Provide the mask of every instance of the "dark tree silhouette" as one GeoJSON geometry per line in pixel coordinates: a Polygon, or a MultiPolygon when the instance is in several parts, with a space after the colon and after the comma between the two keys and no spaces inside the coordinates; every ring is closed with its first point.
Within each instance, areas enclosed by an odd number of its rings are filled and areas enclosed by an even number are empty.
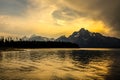
{"type": "Polygon", "coordinates": [[[68,42],[61,42],[47,41],[23,41],[20,39],[17,41],[13,40],[11,37],[7,38],[1,37],[0,40],[0,48],[78,48],[79,46],[77,44],[68,42]]]}

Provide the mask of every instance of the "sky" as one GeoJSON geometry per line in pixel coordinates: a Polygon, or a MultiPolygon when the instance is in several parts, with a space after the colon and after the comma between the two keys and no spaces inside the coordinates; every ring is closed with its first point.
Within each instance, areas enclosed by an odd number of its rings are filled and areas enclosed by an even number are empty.
{"type": "Polygon", "coordinates": [[[0,36],[28,36],[34,34],[40,35],[42,36],[51,37],[55,38],[60,36],[63,35],[69,36],[71,34],[75,31],[77,31],[81,29],[79,28],[84,28],[89,30],[89,31],[102,33],[103,34],[107,36],[114,36],[120,38],[120,0],[0,0],[0,36]]]}

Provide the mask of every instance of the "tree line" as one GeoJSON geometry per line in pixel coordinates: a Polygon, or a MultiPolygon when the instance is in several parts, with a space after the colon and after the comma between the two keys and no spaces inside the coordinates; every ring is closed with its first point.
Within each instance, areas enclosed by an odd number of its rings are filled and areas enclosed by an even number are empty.
{"type": "Polygon", "coordinates": [[[69,42],[60,42],[56,41],[58,42],[54,41],[23,41],[20,39],[16,39],[16,40],[11,37],[7,38],[1,37],[0,40],[0,48],[75,48],[79,47],[77,44],[69,42]]]}

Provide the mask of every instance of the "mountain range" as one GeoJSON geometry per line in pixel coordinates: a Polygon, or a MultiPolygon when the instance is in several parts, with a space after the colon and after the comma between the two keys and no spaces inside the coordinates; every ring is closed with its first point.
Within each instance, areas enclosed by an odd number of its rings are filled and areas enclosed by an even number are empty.
{"type": "Polygon", "coordinates": [[[28,37],[23,37],[22,40],[35,41],[50,41],[63,42],[67,42],[76,43],[76,44],[80,46],[78,47],[89,48],[94,48],[92,47],[97,48],[120,48],[120,39],[113,37],[111,37],[105,36],[99,33],[91,32],[83,28],[82,28],[78,31],[73,32],[70,36],[67,37],[63,35],[64,36],[61,36],[58,38],[57,39],[44,37],[40,36],[32,35],[31,37],[27,38],[28,37]]]}
{"type": "Polygon", "coordinates": [[[30,35],[32,36],[28,37],[25,36],[20,39],[23,41],[55,41],[55,39],[53,38],[49,38],[36,35],[30,35]]]}

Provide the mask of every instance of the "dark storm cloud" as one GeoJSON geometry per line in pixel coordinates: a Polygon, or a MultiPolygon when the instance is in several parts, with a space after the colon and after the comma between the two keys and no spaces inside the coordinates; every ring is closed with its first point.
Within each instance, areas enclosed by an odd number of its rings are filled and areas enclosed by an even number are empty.
{"type": "Polygon", "coordinates": [[[120,32],[120,0],[76,0],[78,1],[71,0],[67,0],[67,3],[71,5],[73,8],[73,9],[78,8],[75,10],[79,11],[83,11],[85,13],[89,13],[89,16],[94,19],[101,20],[106,24],[109,26],[111,26],[111,28],[114,28],[112,29],[118,31],[118,35],[120,32]]]}
{"type": "Polygon", "coordinates": [[[80,17],[83,17],[88,16],[86,14],[82,13],[79,12],[66,7],[62,7],[62,8],[55,10],[52,14],[53,18],[63,20],[67,20],[68,21],[73,20],[80,17]]]}
{"type": "Polygon", "coordinates": [[[26,10],[29,3],[28,4],[28,0],[0,0],[0,15],[10,15],[14,16],[12,15],[16,16],[23,15],[26,10]]]}
{"type": "Polygon", "coordinates": [[[77,15],[78,14],[73,11],[67,8],[60,8],[62,9],[55,10],[52,14],[53,17],[58,19],[65,20],[70,20],[74,19],[77,15]]]}

